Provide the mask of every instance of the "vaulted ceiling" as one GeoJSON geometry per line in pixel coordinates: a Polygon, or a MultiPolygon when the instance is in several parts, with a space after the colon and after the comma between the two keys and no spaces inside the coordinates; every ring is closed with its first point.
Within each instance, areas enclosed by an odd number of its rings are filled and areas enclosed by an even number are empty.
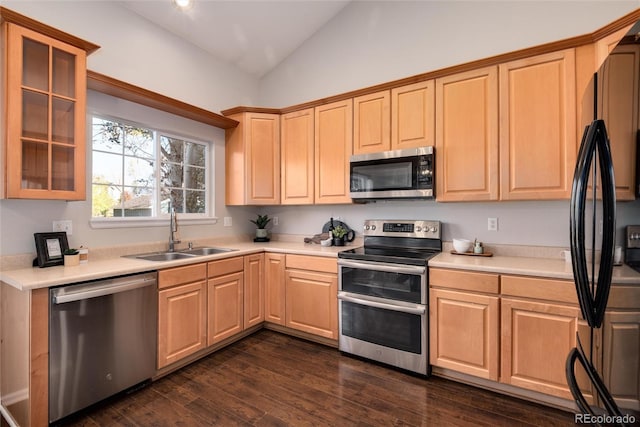
{"type": "Polygon", "coordinates": [[[193,6],[185,11],[178,9],[171,0],[127,0],[120,2],[123,6],[155,24],[194,44],[220,60],[234,65],[259,78],[276,66],[342,10],[351,0],[299,0],[277,1],[271,0],[245,1],[195,0],[193,6]]]}

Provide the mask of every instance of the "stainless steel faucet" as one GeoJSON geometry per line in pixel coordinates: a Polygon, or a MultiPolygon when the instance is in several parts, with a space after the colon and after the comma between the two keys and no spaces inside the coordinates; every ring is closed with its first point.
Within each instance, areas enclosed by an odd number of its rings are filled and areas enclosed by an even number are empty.
{"type": "Polygon", "coordinates": [[[170,252],[175,252],[175,243],[181,243],[181,241],[174,238],[174,233],[177,232],[178,226],[177,228],[176,214],[175,209],[170,201],[169,203],[170,223],[169,249],[167,250],[170,252]]]}

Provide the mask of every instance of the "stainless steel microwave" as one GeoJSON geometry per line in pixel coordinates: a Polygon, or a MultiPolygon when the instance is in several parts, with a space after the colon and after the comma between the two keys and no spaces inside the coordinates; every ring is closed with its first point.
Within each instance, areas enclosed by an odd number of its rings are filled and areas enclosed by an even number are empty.
{"type": "Polygon", "coordinates": [[[430,146],[423,147],[366,154],[353,155],[350,159],[350,197],[356,201],[363,201],[379,199],[429,199],[434,197],[435,166],[434,147],[430,146]]]}

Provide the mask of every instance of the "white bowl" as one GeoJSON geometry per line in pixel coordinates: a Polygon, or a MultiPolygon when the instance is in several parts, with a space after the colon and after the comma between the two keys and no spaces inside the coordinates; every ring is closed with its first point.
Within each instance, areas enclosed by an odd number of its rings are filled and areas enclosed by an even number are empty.
{"type": "Polygon", "coordinates": [[[471,241],[467,239],[457,239],[453,238],[453,244],[455,251],[459,253],[463,253],[467,252],[471,249],[472,245],[471,241]]]}

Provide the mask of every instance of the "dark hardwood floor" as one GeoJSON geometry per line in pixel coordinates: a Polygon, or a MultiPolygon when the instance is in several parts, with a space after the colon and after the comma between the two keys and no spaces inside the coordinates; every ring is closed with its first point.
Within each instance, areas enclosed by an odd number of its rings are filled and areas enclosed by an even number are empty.
{"type": "Polygon", "coordinates": [[[564,426],[575,425],[572,414],[538,405],[435,377],[426,379],[340,354],[338,350],[263,329],[251,336],[165,377],[134,393],[113,400],[71,421],[70,426],[159,426],[172,425],[191,426],[210,425],[301,426],[310,425],[333,426],[392,426],[409,425],[432,426],[564,426]]]}

